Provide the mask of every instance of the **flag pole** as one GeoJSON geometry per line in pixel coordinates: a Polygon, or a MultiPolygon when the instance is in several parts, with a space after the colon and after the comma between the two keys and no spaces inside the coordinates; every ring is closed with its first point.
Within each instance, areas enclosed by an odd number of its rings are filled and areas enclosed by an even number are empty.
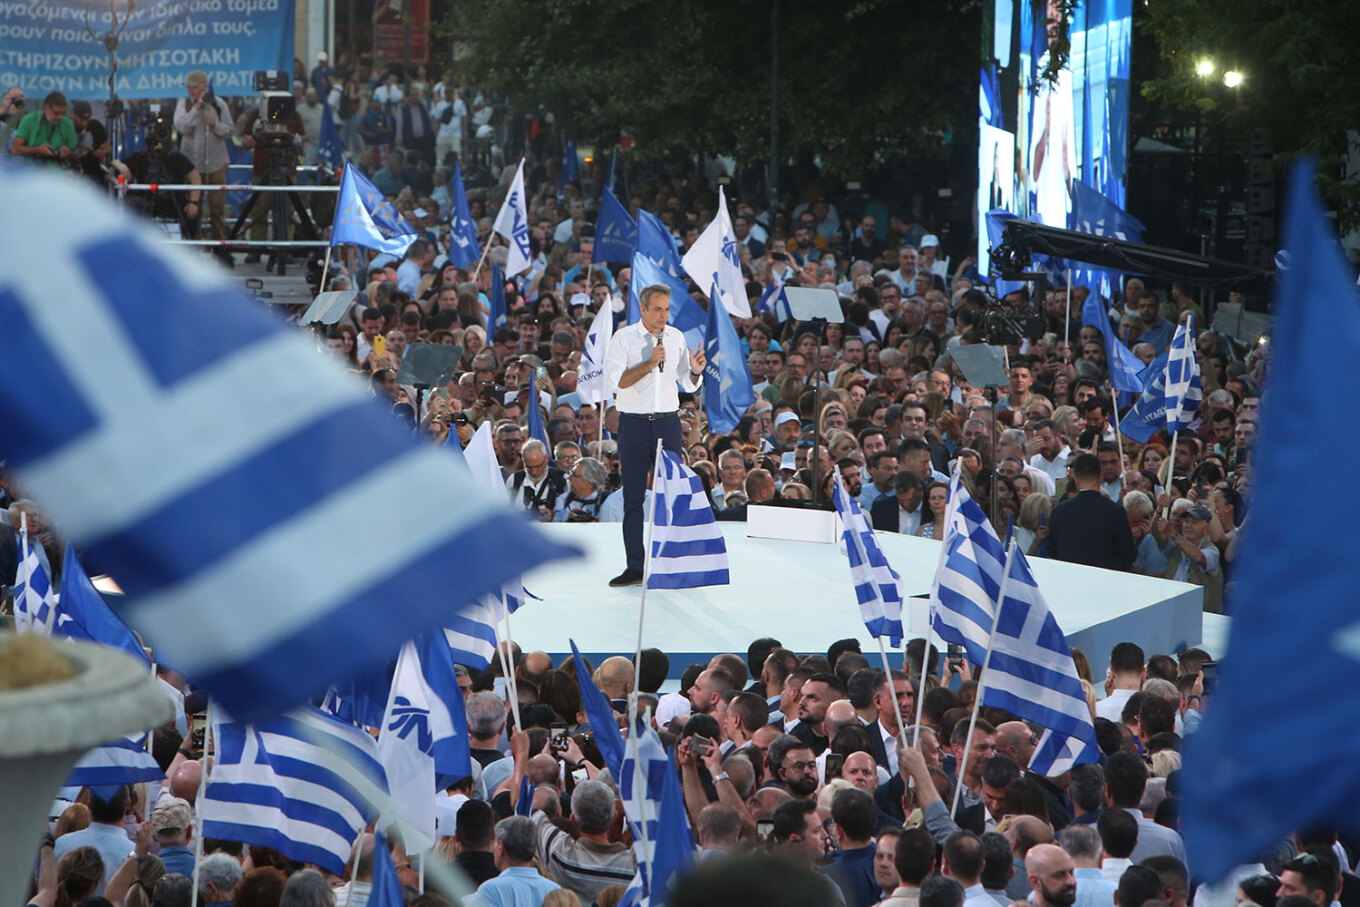
{"type": "Polygon", "coordinates": [[[501,596],[502,604],[505,610],[505,638],[506,648],[503,654],[506,669],[507,685],[510,695],[510,705],[517,730],[522,728],[518,705],[517,679],[514,673],[514,666],[511,662],[511,654],[514,646],[510,623],[510,614],[504,591],[502,591],[501,596]]]}
{"type": "Polygon", "coordinates": [[[890,694],[899,729],[897,738],[905,749],[906,746],[905,726],[901,709],[893,684],[892,673],[889,663],[886,648],[881,637],[876,637],[889,687],[890,694]]]}
{"type": "Polygon", "coordinates": [[[194,820],[195,824],[194,835],[194,864],[192,874],[190,907],[198,907],[199,872],[203,859],[204,798],[206,786],[208,785],[213,761],[210,757],[214,744],[213,721],[213,706],[211,698],[207,705],[202,768],[199,787],[196,795],[194,820]]]}
{"type": "Polygon", "coordinates": [[[1072,270],[1069,266],[1067,274],[1064,339],[1067,349],[1067,360],[1070,364],[1072,360],[1072,355],[1070,335],[1071,308],[1072,288],[1072,270]]]}
{"type": "Polygon", "coordinates": [[[659,480],[662,455],[662,441],[658,438],[653,473],[653,491],[651,511],[648,519],[645,543],[643,575],[638,625],[638,637],[634,655],[635,671],[634,694],[640,686],[641,664],[641,657],[647,590],[650,574],[652,555],[651,549],[658,497],[655,488],[659,480]]]}
{"type": "Polygon", "coordinates": [[[963,786],[970,749],[979,711],[982,706],[984,689],[993,649],[994,639],[1010,579],[1013,558],[1017,543],[1012,535],[1005,565],[1005,570],[999,591],[982,671],[979,677],[975,701],[971,716],[963,754],[957,776],[958,782],[956,787],[950,812],[951,819],[956,814],[963,786]]]}
{"type": "Polygon", "coordinates": [[[488,255],[494,235],[494,229],[492,236],[488,237],[486,245],[479,260],[476,268],[472,277],[472,281],[476,283],[481,269],[483,266],[488,255]]]}
{"type": "MultiPolygon", "coordinates": [[[[916,699],[916,712],[915,727],[921,726],[926,688],[927,669],[933,626],[933,620],[938,593],[939,581],[945,562],[948,546],[949,529],[955,518],[957,510],[957,495],[955,491],[961,481],[961,459],[956,458],[948,498],[945,522],[945,538],[941,540],[941,547],[932,592],[927,604],[927,622],[922,653],[919,686],[916,699]]],[[[922,750],[921,734],[916,735],[916,749],[922,750]]]]}
{"type": "Polygon", "coordinates": [[[647,866],[645,877],[650,888],[651,880],[652,851],[647,832],[647,812],[646,795],[647,775],[641,765],[638,726],[642,722],[644,727],[650,726],[652,711],[649,706],[642,717],[637,716],[637,688],[628,696],[629,706],[628,724],[629,732],[629,742],[632,749],[635,766],[632,780],[636,795],[638,785],[642,785],[642,795],[637,797],[641,813],[639,828],[642,837],[643,849],[642,860],[647,866]]]}
{"type": "Polygon", "coordinates": [[[326,280],[328,273],[329,265],[334,245],[332,244],[327,246],[318,293],[322,293],[326,292],[326,280]]]}
{"type": "MultiPolygon", "coordinates": [[[[1175,464],[1177,437],[1178,432],[1172,429],[1168,425],[1168,430],[1171,435],[1171,445],[1169,453],[1166,486],[1168,496],[1172,485],[1175,473],[1175,464]]],[[[1171,511],[1170,503],[1164,511],[1164,519],[1169,519],[1171,511]]]]}
{"type": "Polygon", "coordinates": [[[1122,495],[1123,487],[1124,463],[1124,451],[1122,441],[1122,434],[1119,427],[1119,416],[1118,391],[1113,387],[1112,382],[1107,382],[1110,388],[1113,417],[1113,425],[1117,443],[1120,468],[1120,489],[1122,495]]]}

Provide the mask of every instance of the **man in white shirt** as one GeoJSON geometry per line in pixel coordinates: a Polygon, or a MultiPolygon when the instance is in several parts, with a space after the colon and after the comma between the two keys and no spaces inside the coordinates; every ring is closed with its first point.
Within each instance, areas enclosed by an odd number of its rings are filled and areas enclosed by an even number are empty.
{"type": "Polygon", "coordinates": [[[1105,698],[1096,703],[1096,716],[1118,723],[1122,720],[1123,709],[1129,698],[1140,689],[1146,673],[1144,652],[1138,645],[1128,642],[1120,642],[1112,648],[1109,660],[1109,666],[1105,683],[1107,693],[1105,698]]]}
{"type": "Polygon", "coordinates": [[[1055,422],[1051,419],[1045,419],[1036,423],[1033,436],[1033,442],[1037,448],[1037,453],[1030,459],[1030,465],[1042,471],[1055,482],[1066,478],[1067,459],[1071,449],[1065,442],[1055,422]]]}
{"type": "Polygon", "coordinates": [[[416,239],[407,250],[405,258],[397,269],[397,286],[404,292],[413,297],[418,295],[420,282],[425,271],[431,268],[437,255],[437,250],[433,244],[425,240],[416,239]]]}
{"type": "Polygon", "coordinates": [[[682,331],[667,324],[671,302],[668,287],[654,284],[639,291],[641,320],[614,333],[606,356],[605,371],[619,416],[618,442],[624,495],[623,533],[627,560],[624,572],[610,581],[611,586],[637,585],[642,582],[644,506],[648,470],[654,462],[657,441],[666,449],[680,455],[682,440],[678,388],[694,393],[701,387],[706,358],[702,349],[688,350],[682,331]]]}

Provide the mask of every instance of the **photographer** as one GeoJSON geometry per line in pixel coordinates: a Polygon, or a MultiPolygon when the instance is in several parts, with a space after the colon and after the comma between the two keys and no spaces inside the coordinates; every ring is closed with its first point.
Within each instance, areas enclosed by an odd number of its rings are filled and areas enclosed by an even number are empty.
{"type": "MultiPolygon", "coordinates": [[[[186,155],[170,147],[170,126],[163,117],[158,117],[146,130],[147,151],[135,152],[112,164],[115,174],[135,183],[202,184],[202,177],[186,155]]],[[[135,204],[151,217],[177,220],[180,226],[182,235],[187,238],[196,238],[200,220],[203,191],[199,190],[133,193],[130,197],[136,199],[135,204]]]]}
{"type": "Polygon", "coordinates": [[[593,458],[583,458],[574,463],[567,474],[568,493],[558,498],[552,517],[552,522],[598,522],[600,508],[606,496],[609,476],[604,464],[593,458]]]}
{"type": "MultiPolygon", "coordinates": [[[[206,186],[225,185],[229,158],[226,141],[234,132],[231,114],[226,102],[215,96],[208,86],[208,77],[203,70],[194,70],[184,79],[188,96],[176,104],[172,123],[180,138],[180,150],[192,163],[201,175],[206,186]]],[[[210,238],[222,240],[226,237],[225,214],[225,192],[210,192],[206,201],[210,218],[210,238]]],[[[219,249],[216,254],[227,263],[231,262],[230,253],[219,249]]]]}
{"type": "Polygon", "coordinates": [[[25,112],[25,100],[23,90],[17,87],[11,87],[0,94],[0,159],[9,157],[11,153],[10,149],[16,129],[25,112]]]}
{"type": "Polygon", "coordinates": [[[64,93],[52,92],[44,100],[43,110],[27,113],[18,125],[12,145],[12,151],[15,156],[35,159],[50,166],[59,166],[74,155],[77,144],[75,126],[67,114],[68,103],[64,93]]]}

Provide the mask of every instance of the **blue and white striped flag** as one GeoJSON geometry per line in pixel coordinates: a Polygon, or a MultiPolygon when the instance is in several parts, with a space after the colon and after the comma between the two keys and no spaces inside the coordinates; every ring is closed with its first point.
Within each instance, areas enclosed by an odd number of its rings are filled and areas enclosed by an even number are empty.
{"type": "Polygon", "coordinates": [[[939,566],[932,591],[932,629],[948,643],[964,646],[971,664],[982,665],[995,618],[995,609],[1005,562],[1004,549],[982,510],[962,485],[957,471],[951,480],[943,558],[939,566]]]}
{"type": "Polygon", "coordinates": [[[110,574],[127,594],[118,614],[240,721],[279,713],[353,674],[385,661],[405,640],[442,624],[470,602],[537,564],[570,554],[463,475],[447,456],[402,429],[364,387],[321,358],[305,337],[238,293],[196,257],[165,245],[154,232],[79,183],[29,170],[6,178],[6,202],[34,216],[0,221],[0,360],[0,454],[79,548],[89,569],[110,574]],[[412,483],[423,489],[403,510],[401,531],[369,541],[361,558],[353,556],[351,527],[369,518],[373,504],[412,483]],[[69,275],[64,291],[54,296],[46,275],[69,275]]]}
{"type": "Polygon", "coordinates": [[[357,837],[387,799],[388,785],[376,743],[367,732],[309,707],[254,725],[225,722],[213,726],[219,760],[213,765],[203,797],[203,836],[273,848],[293,860],[315,864],[337,875],[343,874],[357,837]]]}
{"type": "Polygon", "coordinates": [[[94,788],[163,781],[165,774],[152,756],[146,749],[146,733],[141,733],[127,736],[92,749],[81,758],[68,778],[66,786],[74,787],[87,786],[94,788]]]}
{"type": "Polygon", "coordinates": [[[757,310],[771,313],[779,324],[792,318],[791,308],[787,296],[784,285],[772,281],[763,292],[757,304],[757,310]]]}
{"type": "Polygon", "coordinates": [[[1165,380],[1165,398],[1167,431],[1172,433],[1189,427],[1202,401],[1201,376],[1196,354],[1196,344],[1193,317],[1191,313],[1188,323],[1179,325],[1173,338],[1166,363],[1165,380]]]}
{"type": "MultiPolygon", "coordinates": [[[[15,626],[17,632],[50,635],[55,618],[56,601],[50,582],[28,532],[26,514],[22,514],[18,543],[19,562],[17,566],[15,584],[12,589],[15,626]]],[[[0,311],[4,301],[0,298],[0,311]]]]}
{"type": "Polygon", "coordinates": [[[1045,777],[1056,777],[1078,764],[1098,761],[1100,754],[1088,705],[1064,634],[1044,600],[1023,553],[1012,540],[1007,566],[1009,573],[983,685],[982,704],[998,707],[1046,728],[1029,762],[1029,770],[1045,777]]]}
{"type": "Polygon", "coordinates": [[[486,596],[480,603],[465,608],[452,620],[445,624],[444,634],[451,649],[454,663],[484,671],[495,657],[498,624],[504,618],[505,608],[496,595],[486,596]]]}
{"type": "Polygon", "coordinates": [[[658,445],[653,486],[654,502],[651,548],[646,581],[648,588],[675,589],[727,584],[730,580],[727,551],[724,538],[701,481],[674,453],[665,450],[658,445]]]}
{"type": "Polygon", "coordinates": [[[861,616],[870,634],[875,637],[887,637],[894,648],[900,645],[903,635],[902,615],[904,603],[904,595],[900,576],[889,565],[878,544],[875,533],[855,498],[848,494],[838,471],[832,497],[842,525],[841,545],[848,558],[861,616]]]}
{"type": "Polygon", "coordinates": [[[1099,757],[1093,725],[1065,637],[1043,599],[1023,556],[1012,544],[1011,575],[1004,602],[999,605],[1007,562],[1002,544],[981,509],[962,486],[957,472],[951,483],[951,507],[945,541],[945,556],[936,578],[933,628],[946,642],[963,646],[972,665],[988,665],[983,677],[982,704],[998,706],[1048,729],[1031,757],[1030,769],[1046,776],[1057,775],[1077,763],[1094,761],[1099,757]]]}
{"type": "Polygon", "coordinates": [[[630,714],[634,715],[619,777],[619,790],[634,843],[637,873],[620,903],[621,907],[650,904],[654,895],[661,904],[675,876],[692,866],[694,843],[687,817],[677,771],[655,730],[630,706],[630,714]]]}

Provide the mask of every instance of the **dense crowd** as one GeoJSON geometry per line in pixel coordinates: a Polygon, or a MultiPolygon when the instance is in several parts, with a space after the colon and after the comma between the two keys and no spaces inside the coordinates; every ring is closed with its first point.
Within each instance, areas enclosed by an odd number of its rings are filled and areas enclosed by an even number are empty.
{"type": "MultiPolygon", "coordinates": [[[[1072,651],[1099,740],[1100,760],[1048,778],[1025,770],[1042,730],[994,707],[977,707],[978,672],[912,640],[906,647],[905,671],[875,668],[853,639],[834,642],[825,653],[798,655],[768,636],[751,642],[744,656],[730,653],[684,668],[680,691],[660,693],[672,667],[665,651],[646,648],[639,667],[622,655],[583,665],[621,723],[632,702],[652,716],[678,775],[695,848],[693,868],[680,877],[668,904],[773,903],[788,878],[799,883],[777,903],[947,907],[1037,904],[1041,907],[1147,907],[1151,905],[1322,907],[1356,900],[1343,884],[1357,856],[1356,839],[1313,828],[1283,840],[1215,886],[1198,884],[1180,837],[1181,741],[1197,730],[1214,691],[1209,654],[1199,649],[1151,655],[1127,641],[1112,648],[1105,677],[1093,677],[1085,653],[1072,651]]],[[[419,894],[419,863],[455,865],[478,890],[467,904],[616,905],[637,870],[617,785],[596,742],[573,658],[555,665],[547,653],[505,650],[515,684],[506,686],[499,663],[482,673],[460,668],[472,772],[435,795],[438,844],[424,856],[411,855],[391,832],[387,844],[408,905],[446,907],[442,894],[419,894]],[[518,697],[517,719],[500,689],[518,697]]],[[[301,864],[267,848],[220,840],[193,841],[194,801],[203,776],[202,739],[192,733],[204,701],[172,670],[161,669],[159,682],[177,704],[177,720],[154,732],[153,753],[166,774],[162,783],[82,791],[54,805],[52,830],[41,846],[32,905],[104,903],[177,907],[187,903],[196,867],[200,902],[238,907],[363,905],[372,894],[375,836],[363,834],[343,875],[301,864]]]]}
{"type": "MultiPolygon", "coordinates": [[[[929,223],[886,202],[842,215],[813,170],[801,171],[779,211],[740,195],[730,210],[752,315],[734,320],[757,397],[733,432],[710,432],[701,396],[680,394],[684,458],[702,479],[720,520],[743,520],[752,504],[827,495],[837,473],[879,530],[943,539],[949,477],[956,471],[1003,538],[1013,532],[1027,554],[1200,584],[1206,610],[1222,612],[1247,503],[1265,356],[1209,329],[1191,286],[1153,287],[1130,275],[1103,304],[1122,341],[1146,364],[1169,347],[1176,324],[1195,313],[1204,398],[1191,429],[1139,443],[1115,428],[1131,401],[1112,395],[1101,331],[1081,325],[1086,286],[990,298],[967,256],[952,267],[929,223]],[[1044,317],[1041,335],[992,348],[1010,383],[994,393],[970,384],[951,352],[988,341],[986,310],[997,305],[1014,315],[1032,304],[1044,317]],[[843,324],[803,324],[765,301],[782,286],[832,289],[840,300],[843,324]]],[[[1039,729],[986,707],[968,739],[977,672],[931,659],[922,682],[920,644],[908,673],[883,674],[850,644],[800,656],[767,639],[685,670],[680,693],[658,694],[671,666],[663,651],[644,650],[637,691],[632,660],[616,655],[594,669],[595,682],[621,714],[630,694],[643,694],[673,755],[700,856],[671,903],[727,902],[713,892],[786,890],[789,903],[947,907],[989,907],[1031,897],[1040,907],[1186,905],[1194,879],[1177,832],[1179,748],[1210,696],[1200,650],[1148,656],[1132,642],[1114,648],[1109,676],[1095,679],[1077,652],[1104,759],[1053,779],[1025,772],[1039,729]],[[771,863],[721,857],[756,852],[771,863]]],[[[402,257],[350,249],[334,259],[328,289],[356,289],[355,305],[334,327],[312,327],[319,349],[362,378],[406,425],[438,444],[463,443],[489,422],[509,494],[538,520],[619,521],[618,412],[582,401],[576,385],[588,331],[603,306],[622,325],[631,268],[594,260],[597,184],[559,181],[557,154],[531,143],[525,152],[532,268],[505,281],[507,325],[489,326],[492,268],[449,264],[452,162],[473,151],[492,177],[468,196],[488,262],[507,260],[491,221],[516,169],[492,153],[485,101],[442,82],[332,70],[323,59],[301,86],[301,115],[330,103],[353,158],[421,234],[402,257]],[[422,342],[460,349],[454,378],[431,391],[400,382],[406,348],[422,342]],[[548,443],[529,439],[530,407],[539,407],[548,443]]],[[[614,904],[635,872],[615,784],[594,745],[572,665],[513,652],[522,727],[512,727],[493,675],[464,676],[474,773],[439,795],[440,844],[429,858],[457,863],[480,887],[477,904],[614,904]],[[513,816],[523,776],[534,784],[531,816],[513,816]]],[[[267,849],[211,840],[193,856],[192,807],[202,771],[189,723],[202,710],[181,676],[162,668],[161,681],[182,703],[179,726],[155,733],[164,786],[80,793],[60,811],[39,859],[33,904],[66,907],[100,893],[115,904],[187,904],[195,861],[201,901],[212,905],[365,904],[371,882],[374,836],[364,836],[345,878],[302,867],[267,849]]],[[[1310,831],[1282,844],[1227,885],[1196,892],[1196,904],[1324,907],[1360,892],[1339,882],[1359,855],[1354,842],[1310,831]]],[[[631,181],[625,206],[655,212],[684,254],[716,214],[716,184],[707,170],[683,163],[631,181]]],[[[58,532],[7,478],[0,488],[0,584],[13,585],[20,514],[26,515],[55,581],[62,565],[58,532]]],[[[391,854],[405,885],[415,885],[415,869],[398,839],[391,854]]],[[[410,903],[438,907],[442,899],[410,890],[410,903]]]]}

